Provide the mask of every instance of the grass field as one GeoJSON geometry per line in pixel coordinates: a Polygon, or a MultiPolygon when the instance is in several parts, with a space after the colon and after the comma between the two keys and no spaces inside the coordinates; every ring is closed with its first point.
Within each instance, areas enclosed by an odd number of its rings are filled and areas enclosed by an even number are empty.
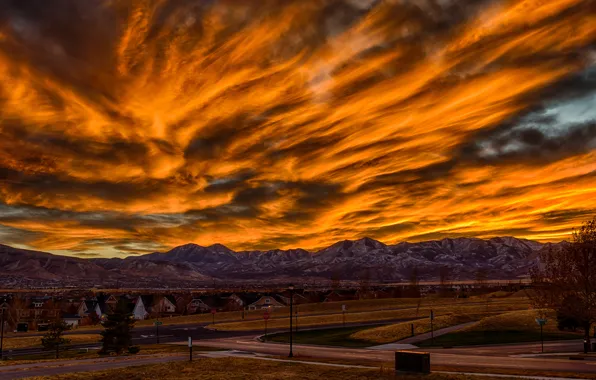
{"type": "MultiPolygon", "coordinates": [[[[5,360],[0,361],[0,367],[4,365],[24,364],[48,362],[60,362],[65,360],[97,358],[100,357],[97,350],[92,350],[70,349],[61,351],[59,360],[54,358],[54,351],[50,351],[41,354],[25,355],[17,356],[8,360],[5,356],[5,360]]],[[[140,355],[163,355],[183,353],[188,353],[188,348],[182,345],[160,344],[146,344],[140,346],[140,355]]],[[[193,352],[208,351],[218,351],[223,350],[217,348],[198,346],[193,346],[193,352]]],[[[122,356],[135,356],[125,352],[122,356]]]]}
{"type": "MultiPolygon", "coordinates": [[[[371,369],[340,368],[326,366],[295,363],[266,361],[251,359],[223,358],[221,359],[202,359],[191,362],[180,362],[131,367],[105,371],[78,373],[30,378],[32,380],[163,380],[171,379],[184,380],[193,380],[198,378],[213,380],[241,380],[245,379],[274,380],[280,379],[289,380],[317,380],[321,379],[330,380],[395,380],[395,373],[389,369],[383,371],[379,368],[371,369]]],[[[480,378],[473,376],[433,374],[429,375],[400,375],[399,378],[405,380],[415,380],[419,379],[432,380],[475,380],[480,378]]],[[[481,377],[485,380],[491,380],[491,377],[481,377]]]]}
{"type": "MultiPolygon", "coordinates": [[[[371,327],[352,327],[350,328],[338,328],[302,331],[295,332],[293,336],[293,341],[297,344],[326,345],[358,348],[370,346],[367,342],[351,338],[352,335],[371,327]]],[[[269,335],[266,340],[268,342],[285,343],[289,343],[289,332],[269,335]]]]}
{"type": "MultiPolygon", "coordinates": [[[[415,307],[404,309],[373,311],[350,313],[346,313],[345,318],[346,323],[372,322],[403,319],[412,319],[428,317],[432,308],[436,317],[454,314],[473,314],[503,312],[518,310],[527,310],[528,306],[527,300],[506,300],[476,303],[464,302],[458,302],[452,301],[450,305],[423,306],[419,308],[415,307]]],[[[338,314],[315,316],[303,316],[298,319],[299,327],[310,327],[332,325],[341,325],[344,321],[341,313],[338,314]]],[[[265,328],[263,319],[251,321],[222,323],[209,326],[218,330],[227,331],[257,331],[265,328]]],[[[289,322],[288,318],[280,318],[278,319],[270,319],[268,322],[268,328],[288,328],[289,322]]]]}
{"type": "MultiPolygon", "coordinates": [[[[536,324],[537,312],[534,310],[526,310],[506,313],[494,316],[484,318],[471,326],[456,332],[434,338],[434,345],[451,346],[516,343],[540,341],[540,327],[536,324]]],[[[581,333],[562,332],[557,329],[554,313],[550,312],[547,315],[548,322],[543,328],[543,332],[544,340],[577,339],[582,337],[581,333]]],[[[428,346],[432,343],[428,340],[417,344],[421,346],[428,346]]]]}
{"type": "MultiPolygon", "coordinates": [[[[371,299],[336,302],[330,302],[295,305],[294,309],[298,311],[300,316],[313,316],[325,314],[341,314],[343,304],[347,309],[346,315],[368,311],[384,311],[409,308],[424,307],[446,306],[456,304],[460,305],[469,304],[483,304],[487,299],[477,297],[462,299],[427,297],[419,299],[403,298],[371,299]]],[[[162,319],[163,325],[202,323],[212,323],[213,316],[209,313],[186,316],[180,316],[162,319]]],[[[232,312],[220,312],[215,315],[215,323],[242,321],[243,312],[239,311],[232,312]]],[[[244,321],[257,321],[262,320],[263,310],[244,311],[244,321]]],[[[270,315],[272,319],[279,317],[286,317],[289,312],[288,306],[271,310],[270,315]]],[[[525,304],[529,303],[526,298],[521,297],[514,299],[510,298],[489,300],[490,304],[495,304],[503,302],[510,303],[517,301],[525,304]]],[[[136,326],[148,326],[153,324],[153,320],[138,321],[136,326]]],[[[97,328],[97,326],[86,326],[79,329],[97,328]]]]}
{"type": "MultiPolygon", "coordinates": [[[[394,342],[407,338],[411,336],[411,325],[414,324],[414,335],[418,335],[431,331],[429,318],[425,319],[389,325],[366,329],[356,332],[350,336],[350,339],[367,343],[368,346],[376,344],[382,344],[394,342]]],[[[436,330],[465,323],[479,320],[486,316],[486,314],[454,314],[435,317],[432,327],[436,330]]]]}
{"type": "MultiPolygon", "coordinates": [[[[25,336],[23,337],[13,337],[5,338],[4,341],[3,349],[7,350],[25,348],[41,347],[41,336],[25,336]]],[[[92,343],[100,340],[100,334],[74,334],[65,336],[65,338],[70,339],[70,344],[92,343]]]]}

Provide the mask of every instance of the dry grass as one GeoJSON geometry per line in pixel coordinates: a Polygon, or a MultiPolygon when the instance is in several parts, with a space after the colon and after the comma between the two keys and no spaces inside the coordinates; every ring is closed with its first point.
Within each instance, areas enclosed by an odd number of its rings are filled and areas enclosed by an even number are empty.
{"type": "MultiPolygon", "coordinates": [[[[323,378],[327,380],[352,380],[395,379],[395,375],[392,369],[367,369],[343,368],[295,363],[266,361],[251,359],[224,358],[220,359],[202,359],[191,362],[180,362],[131,367],[113,370],[39,377],[31,378],[31,380],[155,380],[175,379],[180,380],[193,380],[198,378],[213,380],[238,380],[251,379],[274,380],[282,379],[287,380],[318,380],[323,378]]],[[[473,376],[433,374],[429,375],[400,375],[399,378],[405,380],[415,380],[419,379],[434,380],[474,380],[479,378],[473,376]]],[[[490,380],[490,377],[483,377],[484,380],[490,380]]]]}
{"type": "Polygon", "coordinates": [[[484,368],[466,367],[444,366],[436,366],[432,365],[431,367],[432,371],[456,372],[475,373],[488,373],[502,375],[532,376],[543,377],[557,377],[566,378],[589,379],[594,379],[595,377],[593,373],[568,372],[558,371],[550,371],[530,370],[519,368],[492,368],[488,369],[484,368]]]}
{"type": "MultiPolygon", "coordinates": [[[[581,333],[566,332],[562,332],[558,330],[554,311],[524,310],[510,312],[484,318],[468,327],[434,338],[434,345],[455,346],[465,346],[483,344],[504,344],[539,341],[542,337],[546,340],[577,339],[581,337],[581,333]],[[549,321],[543,327],[543,334],[540,333],[540,328],[536,322],[536,318],[545,315],[549,321]]],[[[420,346],[427,346],[432,344],[431,340],[427,340],[416,344],[420,346]]]]}
{"type": "MultiPolygon", "coordinates": [[[[522,331],[529,330],[533,331],[537,329],[537,324],[535,320],[538,316],[538,310],[524,310],[505,313],[499,315],[487,317],[482,319],[476,323],[461,330],[461,332],[492,331],[497,331],[506,329],[511,330],[522,331]]],[[[547,311],[546,315],[550,322],[543,326],[544,333],[559,333],[557,326],[555,315],[553,311],[547,311]]]]}
{"type": "MultiPolygon", "coordinates": [[[[407,338],[411,336],[411,324],[414,324],[414,334],[417,335],[430,332],[430,321],[426,318],[421,320],[417,320],[412,322],[406,322],[378,327],[360,331],[351,335],[350,338],[380,344],[395,342],[407,338]]],[[[436,330],[478,320],[487,315],[485,314],[454,314],[437,317],[433,320],[434,329],[436,330]]]]}
{"type": "MultiPolygon", "coordinates": [[[[8,350],[26,348],[30,348],[41,347],[41,336],[26,336],[24,337],[10,337],[4,339],[4,350],[8,350]]],[[[71,335],[65,335],[65,338],[70,339],[70,344],[77,344],[99,342],[100,338],[100,334],[73,334],[71,335]]]]}
{"type": "MultiPolygon", "coordinates": [[[[299,314],[304,316],[337,313],[341,313],[342,305],[346,305],[348,313],[363,311],[378,311],[390,309],[407,308],[415,307],[419,302],[423,305],[428,305],[436,303],[440,303],[447,304],[453,301],[444,299],[439,301],[429,298],[417,299],[389,298],[387,299],[357,300],[352,301],[317,303],[297,305],[293,306],[298,310],[299,314]]],[[[213,316],[209,313],[195,315],[166,318],[162,320],[164,325],[196,323],[211,323],[213,316]]],[[[242,311],[235,311],[233,312],[220,312],[215,315],[215,323],[235,321],[242,321],[242,311]]],[[[258,320],[262,320],[263,310],[244,311],[244,321],[258,320]]],[[[272,318],[279,317],[285,317],[290,309],[286,307],[271,309],[270,314],[272,318]]],[[[137,326],[152,325],[152,320],[138,321],[137,326]]]]}
{"type": "MultiPolygon", "coordinates": [[[[383,311],[401,309],[414,308],[418,306],[425,307],[445,306],[455,304],[477,304],[485,301],[481,299],[459,299],[426,297],[421,299],[394,298],[380,299],[374,299],[318,303],[295,305],[295,307],[301,316],[305,317],[326,314],[341,314],[342,305],[346,304],[347,310],[346,315],[359,312],[383,311]]],[[[161,321],[166,325],[200,323],[212,323],[212,315],[209,313],[193,315],[164,318],[161,321]]],[[[220,312],[215,315],[215,323],[242,321],[242,311],[235,311],[233,312],[220,312]]],[[[263,310],[244,311],[244,321],[262,321],[263,310]]],[[[283,306],[282,308],[272,309],[270,314],[272,318],[288,316],[289,308],[283,306]]],[[[527,299],[523,298],[515,299],[500,299],[491,301],[496,303],[500,302],[511,303],[517,302],[528,303],[527,299]]],[[[148,326],[153,324],[153,320],[145,320],[136,322],[136,326],[148,326]]],[[[86,326],[79,329],[96,329],[98,326],[86,326]]]]}
{"type": "MultiPolygon", "coordinates": [[[[354,313],[346,313],[345,318],[346,323],[368,322],[401,319],[411,319],[428,317],[432,308],[436,317],[455,314],[463,315],[468,314],[474,315],[484,313],[506,312],[516,310],[527,310],[529,304],[522,302],[501,302],[495,301],[472,304],[460,303],[452,302],[452,305],[446,306],[425,306],[418,308],[412,308],[400,310],[390,310],[354,313]]],[[[311,327],[331,325],[342,325],[342,314],[335,314],[331,315],[299,317],[299,327],[311,327]]],[[[264,321],[262,320],[240,322],[222,323],[210,326],[218,330],[227,331],[256,331],[264,328],[264,321]]],[[[268,322],[268,328],[287,328],[289,324],[288,318],[281,318],[279,319],[270,319],[268,322]]]]}

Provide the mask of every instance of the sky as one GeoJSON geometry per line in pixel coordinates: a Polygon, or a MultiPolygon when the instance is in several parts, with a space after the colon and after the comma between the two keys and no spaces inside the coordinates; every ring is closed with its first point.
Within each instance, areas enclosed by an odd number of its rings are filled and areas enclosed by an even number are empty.
{"type": "Polygon", "coordinates": [[[237,250],[292,248],[318,249],[344,239],[373,238],[388,243],[462,237],[513,236],[547,242],[566,239],[573,227],[596,215],[596,0],[254,0],[1,0],[0,11],[0,244],[86,257],[116,257],[164,250],[190,242],[205,245],[220,243],[237,250]]]}

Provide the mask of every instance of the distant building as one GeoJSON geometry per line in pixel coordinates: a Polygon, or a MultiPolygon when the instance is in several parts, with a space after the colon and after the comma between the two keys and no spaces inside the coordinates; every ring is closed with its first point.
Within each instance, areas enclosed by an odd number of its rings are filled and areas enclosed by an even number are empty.
{"type": "Polygon", "coordinates": [[[253,303],[249,305],[248,304],[248,309],[251,310],[265,309],[274,308],[278,308],[286,306],[280,302],[272,296],[262,296],[260,299],[253,303]]]}

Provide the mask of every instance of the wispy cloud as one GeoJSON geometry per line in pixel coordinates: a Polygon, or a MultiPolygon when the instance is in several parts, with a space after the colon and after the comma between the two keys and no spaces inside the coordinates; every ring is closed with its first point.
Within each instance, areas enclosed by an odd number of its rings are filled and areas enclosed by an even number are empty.
{"type": "Polygon", "coordinates": [[[340,239],[370,236],[389,242],[445,236],[475,236],[512,235],[543,240],[559,240],[595,210],[596,142],[595,86],[596,4],[593,0],[513,1],[285,1],[241,2],[228,0],[194,1],[21,1],[13,0],[0,3],[0,241],[80,255],[115,255],[160,250],[191,241],[208,245],[219,241],[237,249],[292,247],[317,248],[340,239]]]}

